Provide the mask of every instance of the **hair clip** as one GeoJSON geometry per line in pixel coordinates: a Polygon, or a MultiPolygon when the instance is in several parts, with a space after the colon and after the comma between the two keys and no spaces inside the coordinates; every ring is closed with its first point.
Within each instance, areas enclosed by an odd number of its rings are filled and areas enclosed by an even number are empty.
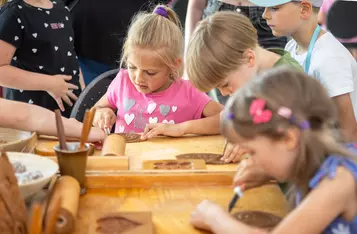
{"type": "Polygon", "coordinates": [[[266,104],[265,100],[260,98],[253,100],[250,106],[249,112],[250,114],[253,118],[253,123],[256,124],[266,123],[270,121],[272,117],[272,113],[271,110],[265,109],[264,109],[266,104]]]}
{"type": "Polygon", "coordinates": [[[232,120],[234,119],[234,115],[233,112],[229,112],[227,115],[227,119],[232,120]]]}
{"type": "Polygon", "coordinates": [[[164,17],[168,19],[169,17],[168,18],[168,13],[166,9],[164,7],[160,6],[156,8],[154,12],[154,13],[164,17]]]}

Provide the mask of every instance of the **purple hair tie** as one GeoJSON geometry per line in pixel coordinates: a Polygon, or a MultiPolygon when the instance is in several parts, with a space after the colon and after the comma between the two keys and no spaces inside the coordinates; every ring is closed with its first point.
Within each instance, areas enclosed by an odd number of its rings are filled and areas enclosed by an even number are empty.
{"type": "Polygon", "coordinates": [[[227,115],[227,119],[232,120],[234,119],[234,114],[231,112],[230,111],[227,115]]]}
{"type": "Polygon", "coordinates": [[[164,7],[160,6],[156,8],[154,12],[154,13],[162,16],[168,19],[169,17],[168,18],[168,13],[166,9],[164,7]]]}

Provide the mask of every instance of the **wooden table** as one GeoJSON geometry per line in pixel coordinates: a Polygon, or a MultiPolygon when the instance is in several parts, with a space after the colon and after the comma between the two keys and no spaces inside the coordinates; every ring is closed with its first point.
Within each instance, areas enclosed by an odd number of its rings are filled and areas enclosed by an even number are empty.
{"type": "MultiPolygon", "coordinates": [[[[125,154],[130,158],[130,171],[87,171],[87,178],[88,193],[80,199],[79,209],[75,234],[95,233],[97,215],[101,212],[134,211],[151,210],[156,233],[201,233],[189,225],[189,216],[199,202],[206,199],[216,202],[226,209],[233,194],[231,183],[236,170],[236,164],[224,165],[208,165],[206,170],[196,171],[147,171],[141,170],[142,160],[161,159],[174,159],[177,154],[197,152],[222,153],[224,146],[224,139],[219,136],[207,136],[203,137],[159,138],[144,142],[127,144],[125,154]]],[[[271,184],[247,191],[239,201],[233,212],[243,210],[257,210],[269,212],[283,217],[287,212],[287,204],[284,196],[277,185],[271,184]]],[[[95,155],[101,155],[98,150],[95,155]]]]}

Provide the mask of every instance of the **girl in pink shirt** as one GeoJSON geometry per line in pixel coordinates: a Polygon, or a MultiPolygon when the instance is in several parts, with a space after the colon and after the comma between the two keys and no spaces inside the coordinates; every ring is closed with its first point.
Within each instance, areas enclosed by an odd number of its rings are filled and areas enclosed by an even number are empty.
{"type": "Polygon", "coordinates": [[[123,49],[123,54],[121,65],[125,64],[127,68],[121,70],[108,88],[107,92],[96,104],[97,109],[93,124],[103,129],[110,128],[115,124],[115,132],[144,132],[142,139],[150,138],[158,135],[181,136],[185,134],[219,134],[219,114],[223,107],[209,98],[206,94],[195,89],[190,82],[181,78],[183,71],[182,55],[183,39],[180,22],[176,14],[169,8],[163,5],[158,5],[152,13],[140,13],[134,19],[130,27],[123,49]]]}

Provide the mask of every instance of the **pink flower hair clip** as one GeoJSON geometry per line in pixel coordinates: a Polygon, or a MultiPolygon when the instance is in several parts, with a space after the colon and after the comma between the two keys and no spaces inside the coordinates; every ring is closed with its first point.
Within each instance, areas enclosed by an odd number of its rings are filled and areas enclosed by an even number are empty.
{"type": "Polygon", "coordinates": [[[266,101],[264,99],[260,98],[253,100],[250,106],[249,113],[253,118],[253,123],[255,124],[259,124],[266,123],[270,121],[272,117],[272,113],[271,110],[265,109],[264,109],[266,105],[266,101]]]}

